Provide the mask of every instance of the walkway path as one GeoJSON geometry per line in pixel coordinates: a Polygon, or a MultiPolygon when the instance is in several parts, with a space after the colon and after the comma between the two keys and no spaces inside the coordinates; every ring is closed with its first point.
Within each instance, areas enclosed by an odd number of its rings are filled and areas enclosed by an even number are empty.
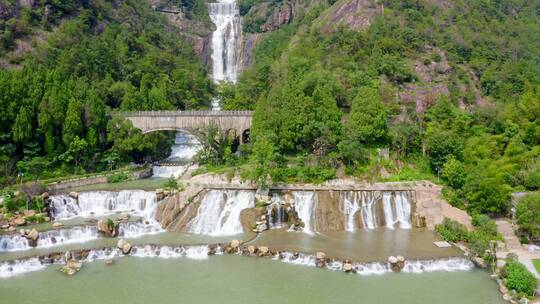
{"type": "Polygon", "coordinates": [[[540,274],[536,270],[532,262],[533,259],[540,259],[540,253],[532,253],[527,250],[523,245],[521,245],[515,233],[511,223],[506,220],[508,219],[498,219],[495,221],[499,231],[503,237],[506,243],[507,249],[509,252],[514,253],[518,256],[518,260],[528,268],[536,277],[540,279],[540,274]]]}

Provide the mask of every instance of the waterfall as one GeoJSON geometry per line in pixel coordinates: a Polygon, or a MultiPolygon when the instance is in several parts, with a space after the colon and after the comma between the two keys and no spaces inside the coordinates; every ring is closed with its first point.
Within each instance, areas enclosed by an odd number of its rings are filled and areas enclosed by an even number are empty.
{"type": "Polygon", "coordinates": [[[242,29],[239,11],[234,0],[218,0],[218,3],[209,3],[209,14],[211,21],[215,24],[216,29],[212,34],[211,42],[212,46],[212,77],[215,82],[225,81],[235,83],[237,79],[237,53],[241,40],[242,29]]]}
{"type": "Polygon", "coordinates": [[[287,221],[287,213],[285,209],[282,204],[283,203],[282,199],[280,195],[275,192],[272,196],[270,204],[267,207],[267,217],[270,229],[278,228],[282,228],[287,221]]]}
{"type": "Polygon", "coordinates": [[[345,230],[352,232],[356,231],[355,216],[356,213],[360,208],[358,201],[358,193],[352,191],[350,192],[346,192],[344,196],[344,208],[343,212],[346,217],[346,225],[345,230]]]}
{"type": "Polygon", "coordinates": [[[144,217],[148,219],[152,219],[157,205],[155,193],[139,190],[126,190],[118,192],[104,191],[86,192],[80,193],[77,200],[65,195],[51,196],[51,216],[56,220],[61,220],[78,217],[102,216],[120,212],[130,212],[144,217]]]}
{"type": "Polygon", "coordinates": [[[411,228],[411,206],[410,199],[407,192],[400,191],[398,192],[383,192],[382,197],[384,214],[386,226],[391,229],[394,229],[396,224],[399,224],[400,229],[401,228],[407,229],[411,228]]]}
{"type": "Polygon", "coordinates": [[[312,234],[313,232],[312,221],[314,210],[316,206],[315,201],[315,192],[295,191],[293,193],[295,210],[297,211],[298,217],[303,221],[304,225],[303,231],[307,233],[312,234]]]}
{"type": "Polygon", "coordinates": [[[243,229],[240,220],[240,214],[243,209],[254,207],[254,193],[250,191],[235,191],[211,190],[203,197],[194,219],[187,224],[188,232],[199,234],[216,235],[232,235],[242,233],[243,229]]]}
{"type": "MultiPolygon", "coordinates": [[[[37,244],[37,248],[45,248],[69,244],[82,243],[100,238],[100,236],[96,226],[76,226],[74,227],[51,230],[40,232],[37,244]]],[[[159,233],[164,231],[156,221],[145,221],[148,223],[140,222],[128,222],[119,224],[119,237],[130,238],[135,238],[144,235],[159,233]]],[[[29,244],[27,239],[19,234],[13,234],[9,235],[4,235],[0,236],[0,252],[5,252],[27,250],[33,248],[29,244]]]]}
{"type": "Polygon", "coordinates": [[[362,201],[361,214],[364,227],[365,228],[370,229],[374,229],[376,226],[376,221],[374,215],[373,209],[375,202],[376,202],[375,197],[372,192],[367,192],[363,191],[361,195],[362,197],[362,201]]]}
{"type": "Polygon", "coordinates": [[[153,176],[155,177],[168,178],[172,176],[178,178],[184,174],[189,167],[189,163],[201,148],[201,146],[197,139],[192,135],[178,132],[176,135],[174,145],[172,146],[171,153],[166,161],[176,163],[172,165],[159,165],[153,167],[153,176]]]}

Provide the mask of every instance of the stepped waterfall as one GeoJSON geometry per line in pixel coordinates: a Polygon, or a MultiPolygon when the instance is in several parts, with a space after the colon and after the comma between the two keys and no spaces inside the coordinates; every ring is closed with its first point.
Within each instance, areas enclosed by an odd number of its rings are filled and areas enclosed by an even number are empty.
{"type": "Polygon", "coordinates": [[[212,63],[212,79],[217,83],[223,81],[235,83],[238,75],[238,67],[237,60],[242,38],[241,18],[235,0],[221,0],[216,3],[209,3],[209,14],[211,21],[215,24],[216,29],[212,34],[211,41],[212,51],[211,55],[212,63]]]}
{"type": "Polygon", "coordinates": [[[201,201],[195,217],[188,225],[188,232],[198,234],[215,235],[213,236],[232,235],[242,233],[243,229],[240,219],[240,214],[243,209],[255,207],[254,193],[251,191],[240,191],[232,190],[228,191],[222,190],[211,190],[203,197],[201,201]]]}
{"type": "Polygon", "coordinates": [[[194,135],[178,132],[175,137],[175,141],[171,149],[171,153],[165,161],[172,163],[168,165],[158,165],[152,167],[154,177],[167,178],[173,177],[178,178],[184,174],[188,170],[191,161],[201,148],[202,147],[194,135]]]}
{"type": "Polygon", "coordinates": [[[346,231],[353,232],[360,228],[367,229],[374,229],[379,227],[408,229],[412,227],[411,223],[413,203],[410,191],[338,191],[338,195],[325,207],[319,206],[322,202],[319,193],[310,191],[293,191],[291,202],[287,203],[283,196],[277,193],[273,194],[271,201],[267,208],[267,213],[270,228],[280,228],[285,226],[288,219],[286,208],[293,208],[297,216],[304,225],[303,231],[310,234],[319,230],[324,230],[331,226],[330,230],[341,227],[346,231]],[[338,208],[342,215],[342,221],[334,219],[330,220],[325,212],[334,208],[338,208]]]}
{"type": "Polygon", "coordinates": [[[150,192],[139,190],[124,190],[119,192],[107,191],[84,192],[79,195],[78,200],[66,195],[60,195],[51,197],[51,216],[56,220],[63,220],[78,217],[88,217],[92,216],[96,217],[108,215],[121,212],[129,212],[143,217],[149,219],[153,218],[157,204],[156,196],[154,192],[150,192]]]}
{"type": "MultiPolygon", "coordinates": [[[[157,205],[156,193],[139,190],[125,190],[120,192],[109,191],[100,191],[80,193],[77,199],[64,195],[56,195],[51,197],[50,207],[53,220],[68,220],[74,218],[101,217],[121,212],[142,217],[139,221],[124,222],[119,224],[119,237],[134,238],[145,235],[158,233],[164,231],[154,218],[157,205]]],[[[67,227],[39,232],[39,237],[37,243],[37,248],[45,248],[62,245],[78,243],[82,243],[100,238],[100,235],[96,226],[87,225],[67,227]]],[[[27,239],[19,234],[7,234],[0,236],[0,252],[5,252],[27,250],[32,248],[27,239]]]]}

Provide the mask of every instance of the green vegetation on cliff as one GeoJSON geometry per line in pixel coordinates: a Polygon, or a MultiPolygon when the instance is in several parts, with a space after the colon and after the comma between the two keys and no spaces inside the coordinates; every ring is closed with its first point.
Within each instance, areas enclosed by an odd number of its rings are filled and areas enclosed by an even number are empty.
{"type": "Polygon", "coordinates": [[[398,1],[383,1],[384,15],[378,9],[364,29],[353,30],[345,26],[332,27],[325,22],[329,11],[345,1],[315,6],[303,17],[267,35],[254,52],[254,66],[244,73],[236,86],[222,89],[226,109],[254,109],[253,151],[271,158],[267,161],[256,157],[256,176],[281,180],[282,173],[297,168],[311,167],[320,172],[328,170],[338,173],[344,167],[344,172],[370,179],[376,176],[392,180],[392,176],[400,177],[437,176],[448,184],[445,194],[452,203],[474,212],[501,214],[507,213],[512,189],[539,190],[540,149],[540,21],[537,1],[503,1],[489,2],[477,0],[443,2],[402,0],[398,1]],[[302,155],[304,161],[297,164],[281,160],[275,155],[295,156],[302,155]]]}

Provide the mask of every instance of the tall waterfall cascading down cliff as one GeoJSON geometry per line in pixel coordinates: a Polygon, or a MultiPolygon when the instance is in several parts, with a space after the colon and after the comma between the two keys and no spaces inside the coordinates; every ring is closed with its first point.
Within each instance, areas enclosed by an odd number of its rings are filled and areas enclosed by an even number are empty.
{"type": "Polygon", "coordinates": [[[209,3],[209,14],[211,21],[215,24],[216,29],[212,34],[211,42],[212,48],[211,59],[212,57],[212,77],[214,82],[218,83],[224,81],[235,83],[237,79],[238,73],[237,55],[241,45],[242,35],[241,18],[235,0],[220,0],[218,3],[209,3]]]}

